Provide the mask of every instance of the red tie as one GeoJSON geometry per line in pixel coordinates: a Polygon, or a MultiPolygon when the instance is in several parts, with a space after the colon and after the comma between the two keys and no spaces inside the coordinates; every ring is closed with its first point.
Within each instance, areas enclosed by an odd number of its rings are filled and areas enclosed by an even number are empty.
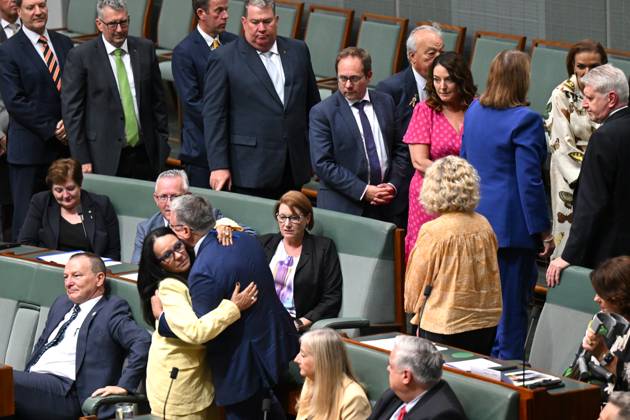
{"type": "Polygon", "coordinates": [[[403,406],[398,415],[397,420],[403,420],[406,414],[407,414],[405,405],[403,406]]]}

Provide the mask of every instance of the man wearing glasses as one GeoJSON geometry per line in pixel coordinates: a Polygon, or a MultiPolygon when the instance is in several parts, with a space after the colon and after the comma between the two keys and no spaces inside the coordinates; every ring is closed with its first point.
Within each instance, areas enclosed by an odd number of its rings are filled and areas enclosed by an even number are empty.
{"type": "MultiPolygon", "coordinates": [[[[409,169],[409,152],[401,137],[399,120],[393,99],[387,94],[367,89],[372,76],[370,55],[364,49],[349,46],[337,55],[336,66],[339,90],[313,108],[310,113],[309,133],[311,160],[321,183],[317,199],[318,207],[381,220],[393,222],[395,213],[392,204],[407,178],[406,174],[409,169]]],[[[406,201],[407,197],[398,197],[406,201]]]]}
{"type": "Polygon", "coordinates": [[[63,79],[64,87],[62,98],[63,117],[69,136],[70,150],[73,157],[81,162],[84,174],[91,172],[139,179],[152,180],[163,169],[169,153],[168,138],[168,123],[161,78],[154,47],[150,40],[128,36],[130,17],[124,0],[98,0],[96,25],[102,35],[75,48],[68,57],[63,79]]]}

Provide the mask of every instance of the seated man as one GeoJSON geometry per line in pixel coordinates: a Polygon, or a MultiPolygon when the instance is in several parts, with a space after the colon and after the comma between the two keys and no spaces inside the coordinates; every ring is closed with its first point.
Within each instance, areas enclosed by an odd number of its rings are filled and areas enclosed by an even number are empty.
{"type": "Polygon", "coordinates": [[[621,420],[630,418],[630,392],[618,392],[620,391],[612,393],[607,403],[599,415],[598,420],[621,420]]]}
{"type": "Polygon", "coordinates": [[[462,406],[448,384],[442,378],[443,357],[431,342],[425,339],[413,336],[400,335],[395,338],[394,346],[390,354],[388,367],[390,388],[381,397],[377,403],[369,420],[387,420],[392,419],[421,420],[437,419],[462,420],[467,419],[462,406]]]}
{"type": "MultiPolygon", "coordinates": [[[[168,226],[168,219],[171,211],[170,207],[171,201],[175,198],[189,193],[189,183],[186,171],[173,169],[162,172],[157,178],[155,186],[154,199],[159,211],[149,218],[137,225],[137,230],[131,262],[137,265],[140,260],[142,247],[144,240],[148,233],[157,228],[168,226]]],[[[219,229],[219,235],[229,235],[229,233],[222,230],[227,227],[234,229],[240,227],[230,219],[224,217],[219,209],[213,208],[213,215],[218,224],[222,229],[219,229]]],[[[243,230],[247,233],[255,235],[255,230],[244,226],[243,230]]]]}
{"type": "MultiPolygon", "coordinates": [[[[31,419],[75,419],[81,416],[81,404],[90,396],[117,394],[124,395],[134,391],[144,378],[150,341],[150,334],[134,321],[128,303],[121,298],[106,294],[105,266],[100,258],[90,253],[81,253],[71,257],[64,270],[64,284],[67,294],[57,298],[52,305],[43,331],[23,372],[14,370],[14,386],[16,418],[31,419]],[[125,358],[127,362],[123,370],[125,358]]],[[[113,407],[99,414],[111,419],[113,407]]]]}

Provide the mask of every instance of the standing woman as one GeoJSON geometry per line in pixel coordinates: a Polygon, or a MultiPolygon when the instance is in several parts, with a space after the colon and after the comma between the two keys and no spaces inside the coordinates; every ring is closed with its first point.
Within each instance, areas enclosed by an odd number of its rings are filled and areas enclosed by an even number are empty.
{"type": "Polygon", "coordinates": [[[589,118],[582,104],[584,98],[582,78],[593,68],[607,63],[607,55],[602,45],[589,39],[576,42],[567,53],[566,64],[569,78],[554,89],[548,102],[545,126],[548,136],[548,143],[551,154],[550,167],[551,201],[554,239],[558,246],[555,250],[553,257],[560,256],[566,242],[572,222],[574,201],[573,197],[574,187],[579,175],[583,158],[591,135],[600,125],[589,118]]]}
{"type": "Polygon", "coordinates": [[[540,256],[549,256],[555,247],[553,238],[551,234],[541,168],[546,159],[546,144],[542,120],[538,114],[527,107],[526,97],[529,86],[530,61],[527,55],[521,51],[507,50],[499,53],[491,62],[486,91],[470,107],[466,113],[461,155],[476,168],[480,176],[481,198],[477,211],[488,219],[497,237],[499,246],[498,257],[502,291],[503,310],[491,356],[503,359],[519,359],[523,356],[527,326],[527,305],[537,278],[535,259],[539,248],[543,248],[540,256]]]}
{"type": "Polygon", "coordinates": [[[453,52],[442,53],[435,59],[429,71],[429,82],[426,86],[428,99],[415,107],[412,118],[403,141],[409,145],[410,155],[415,171],[409,187],[409,212],[404,254],[408,257],[415,243],[420,227],[426,222],[436,217],[427,213],[419,201],[419,197],[425,171],[435,160],[448,155],[459,155],[465,112],[473,100],[476,90],[469,67],[461,56],[453,52]]]}

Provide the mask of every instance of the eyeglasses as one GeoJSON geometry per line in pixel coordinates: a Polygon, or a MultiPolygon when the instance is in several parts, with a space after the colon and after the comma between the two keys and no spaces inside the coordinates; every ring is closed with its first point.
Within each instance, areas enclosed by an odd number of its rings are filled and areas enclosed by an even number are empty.
{"type": "Polygon", "coordinates": [[[102,21],[104,20],[99,19],[107,28],[110,31],[115,31],[120,24],[120,26],[122,30],[128,29],[130,21],[130,17],[129,17],[125,20],[108,22],[102,21]]]}
{"type": "Polygon", "coordinates": [[[343,84],[347,83],[349,81],[353,84],[355,84],[361,81],[364,77],[362,74],[362,76],[358,76],[354,75],[356,76],[339,76],[338,75],[337,80],[343,84]]]}
{"type": "Polygon", "coordinates": [[[287,221],[291,224],[295,224],[299,223],[303,220],[303,216],[299,215],[287,215],[276,213],[276,218],[279,223],[282,224],[286,223],[287,221]]]}
{"type": "Polygon", "coordinates": [[[171,249],[166,251],[166,252],[160,257],[156,259],[160,262],[165,262],[172,259],[173,258],[175,253],[179,253],[180,254],[186,251],[183,242],[179,241],[179,239],[171,249]]]}
{"type": "Polygon", "coordinates": [[[176,198],[181,196],[183,194],[166,194],[158,195],[154,194],[154,197],[159,201],[163,203],[169,201],[171,201],[176,198]]]}

